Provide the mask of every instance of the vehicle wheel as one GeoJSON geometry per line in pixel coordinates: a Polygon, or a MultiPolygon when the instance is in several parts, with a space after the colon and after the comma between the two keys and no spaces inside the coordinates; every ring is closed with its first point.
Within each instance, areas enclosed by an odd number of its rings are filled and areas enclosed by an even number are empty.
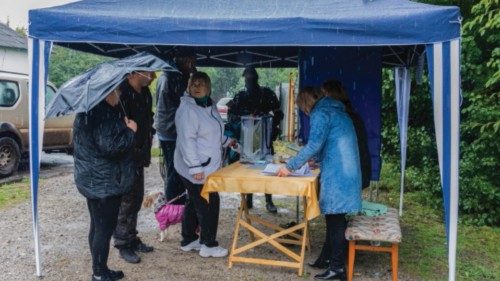
{"type": "Polygon", "coordinates": [[[21,156],[20,150],[18,145],[16,141],[9,137],[0,137],[0,177],[6,177],[11,175],[17,171],[19,164],[21,156]]]}

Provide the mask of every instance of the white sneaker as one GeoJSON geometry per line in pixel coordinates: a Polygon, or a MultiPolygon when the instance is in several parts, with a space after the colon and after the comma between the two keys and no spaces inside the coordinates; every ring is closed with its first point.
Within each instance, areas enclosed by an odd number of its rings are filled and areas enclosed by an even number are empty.
{"type": "Polygon", "coordinates": [[[199,254],[202,257],[224,257],[228,255],[228,250],[219,246],[213,247],[208,247],[204,245],[202,245],[199,254]]]}
{"type": "Polygon", "coordinates": [[[202,246],[199,241],[199,239],[198,239],[185,246],[181,246],[181,250],[186,252],[193,251],[200,251],[200,250],[202,246]]]}

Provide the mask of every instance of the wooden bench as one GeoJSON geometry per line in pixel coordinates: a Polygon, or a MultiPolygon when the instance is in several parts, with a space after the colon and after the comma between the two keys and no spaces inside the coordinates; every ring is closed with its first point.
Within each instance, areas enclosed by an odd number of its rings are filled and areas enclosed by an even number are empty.
{"type": "Polygon", "coordinates": [[[399,216],[397,210],[389,207],[387,213],[383,215],[374,217],[364,216],[354,216],[349,219],[348,226],[345,235],[346,239],[349,241],[348,260],[348,281],[352,281],[354,270],[355,255],[357,250],[381,252],[386,252],[391,253],[392,273],[392,280],[395,281],[398,279],[398,256],[399,244],[401,241],[401,231],[399,221],[399,216]],[[389,243],[391,246],[376,246],[372,245],[358,244],[358,241],[371,241],[389,243]]]}

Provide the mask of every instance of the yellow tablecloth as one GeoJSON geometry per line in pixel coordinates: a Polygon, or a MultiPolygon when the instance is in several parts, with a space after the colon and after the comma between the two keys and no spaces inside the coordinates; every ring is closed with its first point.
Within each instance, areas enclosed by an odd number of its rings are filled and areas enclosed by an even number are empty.
{"type": "Polygon", "coordinates": [[[302,196],[306,197],[307,209],[306,211],[307,219],[310,220],[320,215],[320,211],[317,196],[318,182],[316,173],[310,177],[279,177],[266,175],[262,174],[262,167],[256,167],[251,165],[247,165],[237,162],[223,168],[208,176],[201,193],[202,197],[208,200],[208,196],[210,192],[225,192],[248,193],[262,193],[292,196],[302,196]]]}

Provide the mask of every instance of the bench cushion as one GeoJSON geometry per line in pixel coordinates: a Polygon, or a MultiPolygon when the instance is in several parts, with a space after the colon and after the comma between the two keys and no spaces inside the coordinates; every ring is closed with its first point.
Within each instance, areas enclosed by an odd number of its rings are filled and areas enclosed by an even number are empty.
{"type": "Polygon", "coordinates": [[[364,216],[354,216],[349,219],[348,226],[345,234],[346,240],[359,240],[378,241],[394,243],[401,243],[401,232],[398,213],[396,209],[392,208],[388,208],[387,213],[383,215],[374,217],[364,216]]]}

